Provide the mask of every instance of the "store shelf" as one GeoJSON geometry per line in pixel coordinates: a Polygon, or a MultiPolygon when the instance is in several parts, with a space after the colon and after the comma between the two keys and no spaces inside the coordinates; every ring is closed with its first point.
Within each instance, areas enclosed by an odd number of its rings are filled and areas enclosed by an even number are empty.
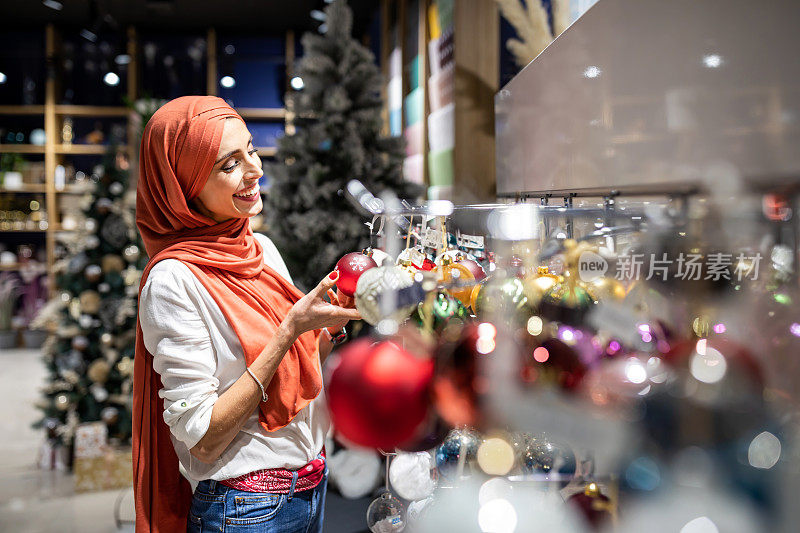
{"type": "Polygon", "coordinates": [[[93,192],[93,188],[79,185],[66,185],[61,189],[56,189],[54,192],[64,194],[85,194],[93,192]]]}
{"type": "Polygon", "coordinates": [[[12,188],[0,187],[0,193],[29,193],[33,194],[40,193],[46,193],[44,184],[24,184],[18,188],[12,188]]]}
{"type": "Polygon", "coordinates": [[[23,229],[19,230],[13,229],[5,229],[7,230],[0,229],[0,234],[7,233],[24,233],[43,234],[47,232],[47,230],[37,229],[23,229]]]}
{"type": "Polygon", "coordinates": [[[286,114],[285,108],[237,108],[236,111],[245,119],[284,119],[286,114]]]}
{"type": "Polygon", "coordinates": [[[55,151],[57,154],[70,155],[81,155],[104,154],[108,151],[109,146],[105,145],[72,144],[71,144],[55,145],[55,151]]]}
{"type": "Polygon", "coordinates": [[[0,144],[0,153],[9,153],[32,154],[45,154],[45,147],[41,145],[21,144],[0,144]]]}
{"type": "Polygon", "coordinates": [[[21,264],[16,262],[15,263],[5,264],[0,264],[0,271],[17,271],[21,269],[21,264]]]}
{"type": "Polygon", "coordinates": [[[124,106],[101,106],[79,105],[55,105],[55,111],[56,115],[82,116],[97,117],[127,117],[132,110],[124,106]]]}
{"type": "Polygon", "coordinates": [[[44,115],[44,105],[0,105],[0,115],[44,115]]]}

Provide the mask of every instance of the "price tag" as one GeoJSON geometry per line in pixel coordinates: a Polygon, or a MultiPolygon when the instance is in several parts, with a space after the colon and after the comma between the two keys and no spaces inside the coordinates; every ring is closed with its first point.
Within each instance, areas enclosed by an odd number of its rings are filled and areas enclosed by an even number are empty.
{"type": "Polygon", "coordinates": [[[427,229],[422,239],[421,244],[424,247],[429,248],[433,248],[438,249],[443,245],[442,234],[439,230],[432,228],[427,228],[427,229]]]}
{"type": "Polygon", "coordinates": [[[426,255],[419,250],[415,248],[411,248],[409,251],[409,258],[413,265],[418,268],[422,268],[426,255]]]}
{"type": "Polygon", "coordinates": [[[484,237],[472,235],[460,234],[457,238],[457,245],[463,248],[480,249],[484,249],[484,237]]]}

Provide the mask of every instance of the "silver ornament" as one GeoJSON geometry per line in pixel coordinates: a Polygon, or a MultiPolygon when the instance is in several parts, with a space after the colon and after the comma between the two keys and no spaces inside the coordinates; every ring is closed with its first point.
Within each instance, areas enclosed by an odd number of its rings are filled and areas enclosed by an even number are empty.
{"type": "Polygon", "coordinates": [[[398,322],[405,320],[411,313],[416,306],[415,304],[394,307],[385,311],[381,308],[381,300],[388,296],[389,291],[397,291],[412,286],[415,281],[402,269],[395,266],[386,266],[369,269],[359,278],[355,294],[355,300],[356,306],[365,321],[374,326],[383,319],[392,319],[398,322]]]}
{"type": "Polygon", "coordinates": [[[367,511],[367,525],[372,533],[392,533],[404,531],[405,523],[405,509],[401,501],[395,498],[390,493],[385,492],[371,503],[367,511]]]}

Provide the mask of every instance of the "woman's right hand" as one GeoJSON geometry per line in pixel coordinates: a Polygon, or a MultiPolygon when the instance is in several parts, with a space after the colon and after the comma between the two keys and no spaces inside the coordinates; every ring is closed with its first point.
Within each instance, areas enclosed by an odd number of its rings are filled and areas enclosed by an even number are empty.
{"type": "Polygon", "coordinates": [[[296,338],[305,332],[325,327],[337,329],[350,320],[359,320],[361,316],[357,309],[350,309],[329,303],[322,298],[336,285],[339,272],[334,270],[327,276],[313,289],[296,303],[289,312],[285,320],[296,338]]]}

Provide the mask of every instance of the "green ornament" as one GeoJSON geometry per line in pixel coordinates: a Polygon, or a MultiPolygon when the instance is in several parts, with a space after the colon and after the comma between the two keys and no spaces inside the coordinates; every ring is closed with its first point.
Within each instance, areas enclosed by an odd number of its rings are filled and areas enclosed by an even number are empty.
{"type": "Polygon", "coordinates": [[[571,286],[568,282],[563,282],[555,285],[544,294],[543,301],[551,304],[569,308],[578,309],[588,308],[596,302],[586,289],[576,284],[571,286]]]}
{"type": "Polygon", "coordinates": [[[476,312],[482,318],[497,318],[498,316],[515,321],[527,318],[528,311],[527,306],[528,302],[522,280],[512,276],[512,278],[490,280],[481,288],[476,300],[476,312]]]}
{"type": "Polygon", "coordinates": [[[469,320],[470,314],[466,307],[457,299],[442,291],[438,291],[430,304],[430,311],[427,310],[428,302],[424,302],[420,303],[411,318],[420,326],[424,327],[428,311],[432,316],[432,327],[435,332],[440,333],[446,326],[455,322],[463,323],[469,320]]]}

